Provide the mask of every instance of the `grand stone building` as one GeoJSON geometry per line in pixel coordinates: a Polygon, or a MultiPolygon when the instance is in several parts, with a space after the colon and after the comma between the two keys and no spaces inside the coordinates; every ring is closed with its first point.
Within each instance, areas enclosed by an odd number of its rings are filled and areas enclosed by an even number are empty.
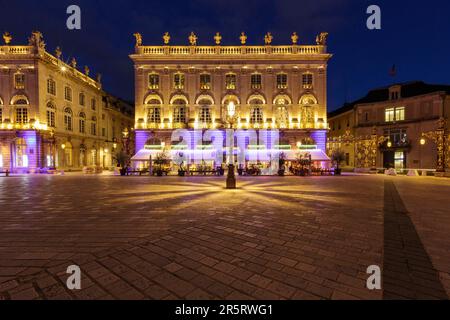
{"type": "Polygon", "coordinates": [[[113,97],[102,90],[99,76],[95,79],[91,77],[89,68],[85,67],[83,72],[78,71],[75,58],[68,64],[62,61],[62,51],[57,47],[54,56],[47,51],[41,32],[33,32],[27,45],[11,45],[12,36],[7,33],[3,36],[5,45],[0,46],[0,171],[9,170],[13,172],[38,172],[44,169],[54,169],[79,170],[87,166],[98,167],[109,167],[113,165],[112,154],[121,148],[121,133],[125,128],[133,128],[133,109],[130,104],[113,97]]]}
{"type": "Polygon", "coordinates": [[[297,33],[292,34],[292,44],[280,46],[272,45],[273,36],[269,33],[264,37],[265,45],[257,46],[246,45],[247,37],[243,32],[240,37],[241,45],[225,46],[221,44],[222,38],[218,32],[214,38],[215,45],[207,46],[197,46],[197,37],[193,32],[188,38],[190,46],[170,45],[170,36],[167,32],[163,37],[164,45],[158,46],[143,46],[141,34],[135,34],[136,40],[135,53],[130,56],[135,65],[135,129],[137,154],[134,160],[147,160],[150,153],[143,150],[158,149],[157,145],[161,143],[164,148],[170,150],[172,142],[171,137],[173,130],[181,128],[190,130],[223,129],[227,127],[227,107],[232,101],[236,106],[237,116],[236,129],[279,129],[281,133],[280,138],[280,145],[289,150],[295,150],[305,145],[312,145],[319,150],[325,151],[327,128],[327,64],[332,55],[327,52],[326,40],[327,34],[323,33],[318,36],[315,45],[299,45],[297,33]]]}
{"type": "Polygon", "coordinates": [[[329,114],[330,131],[329,136],[329,153],[338,148],[346,153],[345,165],[350,169],[368,170],[372,168],[420,169],[443,171],[450,169],[450,121],[450,85],[434,85],[416,81],[406,83],[396,84],[386,87],[372,90],[366,96],[329,114]]]}

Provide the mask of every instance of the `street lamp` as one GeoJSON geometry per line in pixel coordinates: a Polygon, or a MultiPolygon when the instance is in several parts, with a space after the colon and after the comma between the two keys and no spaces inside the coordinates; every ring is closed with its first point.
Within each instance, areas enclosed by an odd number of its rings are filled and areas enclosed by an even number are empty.
{"type": "Polygon", "coordinates": [[[226,189],[236,189],[236,182],[234,162],[234,133],[233,126],[235,121],[236,109],[235,103],[232,101],[230,101],[227,106],[228,121],[230,125],[229,135],[229,146],[230,162],[228,167],[228,171],[226,183],[226,189]]]}
{"type": "Polygon", "coordinates": [[[64,144],[62,144],[61,147],[63,151],[62,156],[63,160],[62,163],[62,167],[65,168],[65,153],[66,145],[64,144]]]}

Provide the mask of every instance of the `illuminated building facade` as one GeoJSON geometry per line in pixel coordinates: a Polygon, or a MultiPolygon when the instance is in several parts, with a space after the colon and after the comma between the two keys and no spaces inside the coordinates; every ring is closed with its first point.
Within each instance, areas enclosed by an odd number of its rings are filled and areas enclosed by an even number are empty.
{"type": "Polygon", "coordinates": [[[174,129],[200,130],[228,128],[227,107],[231,102],[236,106],[236,116],[235,129],[280,130],[280,145],[286,150],[295,150],[301,145],[314,145],[325,152],[327,129],[327,64],[332,55],[327,52],[326,40],[327,34],[323,33],[318,36],[315,45],[299,45],[297,33],[292,34],[292,44],[280,46],[272,45],[273,36],[269,33],[264,37],[265,45],[257,46],[247,45],[247,37],[243,32],[240,37],[240,46],[223,46],[221,36],[218,32],[214,38],[215,46],[197,46],[197,37],[193,32],[188,38],[190,46],[174,46],[170,44],[170,36],[167,32],[163,37],[164,45],[158,46],[143,46],[141,34],[135,34],[136,40],[135,53],[130,56],[135,65],[135,130],[137,151],[153,147],[157,149],[160,142],[167,150],[171,150],[171,136],[174,129]]]}
{"type": "Polygon", "coordinates": [[[367,170],[371,168],[422,169],[444,171],[450,168],[449,120],[450,110],[450,85],[434,85],[421,82],[408,82],[370,91],[367,96],[343,107],[329,114],[330,131],[329,136],[329,153],[336,149],[340,149],[345,153],[347,158],[344,164],[350,169],[367,170]],[[437,158],[442,158],[440,166],[437,158]]]}
{"type": "Polygon", "coordinates": [[[83,72],[78,71],[75,58],[68,64],[62,61],[62,52],[58,47],[53,55],[47,52],[41,32],[33,32],[27,45],[11,45],[12,36],[7,33],[3,36],[5,44],[0,47],[0,171],[32,173],[47,169],[79,170],[88,166],[112,167],[112,153],[121,148],[121,133],[125,127],[132,128],[133,110],[131,105],[109,95],[102,90],[99,76],[95,79],[91,78],[89,68],[85,67],[83,72]]]}

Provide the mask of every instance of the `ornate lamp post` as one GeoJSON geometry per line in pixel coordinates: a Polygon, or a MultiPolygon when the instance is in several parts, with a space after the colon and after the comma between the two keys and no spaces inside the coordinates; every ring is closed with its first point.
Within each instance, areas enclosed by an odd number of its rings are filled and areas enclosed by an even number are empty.
{"type": "Polygon", "coordinates": [[[442,116],[438,121],[438,127],[436,130],[427,132],[422,134],[421,145],[423,145],[426,143],[426,139],[432,140],[436,144],[437,148],[437,162],[436,171],[438,176],[443,176],[445,172],[446,160],[446,151],[445,149],[448,142],[447,139],[446,125],[446,121],[442,116]]]}
{"type": "Polygon", "coordinates": [[[236,189],[236,179],[235,175],[234,156],[234,126],[236,119],[236,108],[235,103],[231,101],[227,106],[227,116],[228,122],[230,126],[230,130],[228,130],[229,134],[229,152],[230,158],[228,167],[228,171],[226,183],[226,189],[236,189]]]}

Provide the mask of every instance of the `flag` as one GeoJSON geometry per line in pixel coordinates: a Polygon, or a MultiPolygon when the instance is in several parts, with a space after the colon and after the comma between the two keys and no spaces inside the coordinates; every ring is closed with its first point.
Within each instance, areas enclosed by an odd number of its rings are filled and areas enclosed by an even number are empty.
{"type": "Polygon", "coordinates": [[[389,74],[391,77],[395,77],[397,75],[397,71],[395,63],[390,70],[389,73],[389,74]]]}

